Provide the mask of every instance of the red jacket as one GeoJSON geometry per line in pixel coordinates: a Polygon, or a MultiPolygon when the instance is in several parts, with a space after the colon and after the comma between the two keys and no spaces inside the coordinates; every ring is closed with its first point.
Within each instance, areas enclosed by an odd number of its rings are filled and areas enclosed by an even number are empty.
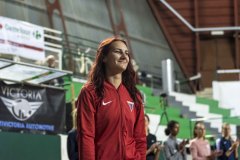
{"type": "Polygon", "coordinates": [[[121,84],[117,90],[112,84],[104,81],[104,98],[100,100],[96,94],[92,85],[87,85],[82,89],[78,99],[77,105],[78,109],[78,138],[79,154],[80,160],[146,160],[146,139],[144,123],[144,111],[142,105],[136,106],[124,85],[121,84]]]}

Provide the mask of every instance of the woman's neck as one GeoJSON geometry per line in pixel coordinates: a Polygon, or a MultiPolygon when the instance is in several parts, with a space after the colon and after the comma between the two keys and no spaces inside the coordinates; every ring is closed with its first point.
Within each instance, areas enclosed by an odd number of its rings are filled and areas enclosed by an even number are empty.
{"type": "Polygon", "coordinates": [[[145,128],[146,136],[148,136],[149,132],[148,133],[148,128],[145,128]]]}
{"type": "Polygon", "coordinates": [[[120,74],[119,74],[112,76],[108,76],[106,77],[107,81],[111,83],[116,89],[119,87],[122,82],[122,75],[120,74]]]}
{"type": "Polygon", "coordinates": [[[227,135],[223,137],[226,139],[230,139],[230,136],[227,135]]]}
{"type": "Polygon", "coordinates": [[[175,136],[172,134],[168,135],[173,138],[176,138],[176,134],[175,136]]]}
{"type": "Polygon", "coordinates": [[[204,140],[204,137],[202,135],[201,137],[197,137],[197,139],[202,140],[204,140]]]}

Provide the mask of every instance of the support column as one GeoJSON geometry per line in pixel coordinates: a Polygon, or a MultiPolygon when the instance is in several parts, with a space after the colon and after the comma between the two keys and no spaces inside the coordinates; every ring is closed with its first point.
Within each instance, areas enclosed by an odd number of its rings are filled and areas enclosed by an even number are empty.
{"type": "MultiPolygon", "coordinates": [[[[240,65],[239,67],[239,31],[235,31],[234,36],[235,34],[234,38],[235,36],[235,68],[238,69],[239,69],[240,65]]],[[[238,11],[239,13],[238,4],[238,0],[234,0],[234,5],[233,3],[234,9],[234,25],[237,26],[239,25],[238,20],[239,16],[238,11]]]]}
{"type": "Polygon", "coordinates": [[[112,26],[113,32],[116,37],[116,35],[120,35],[122,36],[126,39],[128,43],[128,47],[130,51],[131,56],[133,57],[132,50],[130,42],[130,40],[125,23],[122,9],[121,5],[120,0],[106,0],[106,3],[109,15],[110,21],[112,26]],[[113,16],[115,14],[111,11],[116,11],[116,14],[119,13],[119,20],[115,20],[117,19],[113,16]],[[115,5],[115,8],[112,7],[115,5]],[[113,2],[115,3],[112,3],[113,2]]]}
{"type": "Polygon", "coordinates": [[[52,0],[45,0],[45,2],[47,10],[50,26],[52,28],[54,28],[53,18],[54,14],[54,10],[57,10],[59,13],[59,15],[61,19],[64,32],[64,36],[66,43],[68,55],[68,69],[72,71],[73,71],[73,63],[72,54],[70,48],[70,46],[67,34],[67,29],[65,23],[64,17],[62,12],[61,5],[59,1],[60,0],[56,0],[53,2],[50,1],[52,0]]]}

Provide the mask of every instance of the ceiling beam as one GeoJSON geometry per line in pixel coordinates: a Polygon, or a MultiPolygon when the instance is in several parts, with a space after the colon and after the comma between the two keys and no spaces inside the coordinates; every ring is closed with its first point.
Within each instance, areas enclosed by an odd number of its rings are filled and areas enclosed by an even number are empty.
{"type": "MultiPolygon", "coordinates": [[[[156,19],[162,30],[164,35],[165,35],[166,39],[168,42],[172,51],[173,52],[176,59],[186,79],[187,79],[192,75],[189,75],[186,67],[184,63],[181,58],[180,54],[174,43],[172,38],[169,33],[165,25],[164,24],[163,20],[160,15],[159,13],[158,15],[159,9],[157,7],[156,2],[155,4],[154,0],[148,0],[148,2],[156,19]]],[[[191,88],[192,92],[195,92],[195,88],[192,83],[189,82],[189,84],[191,88]]]]}

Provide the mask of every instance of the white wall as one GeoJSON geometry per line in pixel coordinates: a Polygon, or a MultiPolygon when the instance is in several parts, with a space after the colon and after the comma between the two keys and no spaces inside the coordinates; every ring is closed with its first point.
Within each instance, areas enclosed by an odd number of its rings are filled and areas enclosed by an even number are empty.
{"type": "Polygon", "coordinates": [[[240,116],[240,81],[236,81],[220,82],[214,81],[212,87],[213,85],[213,98],[218,101],[219,101],[219,106],[223,107],[224,108],[232,109],[231,114],[231,116],[240,116]]]}

